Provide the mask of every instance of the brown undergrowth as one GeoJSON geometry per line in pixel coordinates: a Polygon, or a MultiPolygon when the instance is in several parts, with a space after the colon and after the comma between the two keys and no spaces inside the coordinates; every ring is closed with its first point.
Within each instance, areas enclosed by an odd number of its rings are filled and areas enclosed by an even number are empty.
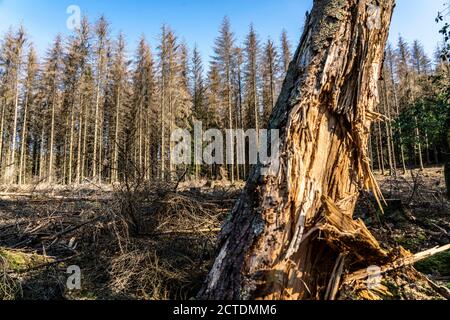
{"type": "MultiPolygon", "coordinates": [[[[143,183],[106,187],[93,185],[69,188],[40,186],[23,189],[3,189],[0,193],[0,299],[192,299],[200,288],[216,254],[216,239],[218,231],[238,196],[241,187],[218,183],[214,186],[189,183],[143,183]],[[82,288],[79,292],[66,290],[67,268],[70,264],[80,266],[82,273],[82,288]]],[[[362,195],[355,218],[361,218],[385,250],[391,252],[400,246],[414,253],[450,243],[450,227],[449,204],[444,196],[443,177],[437,168],[397,177],[376,176],[387,201],[383,214],[378,208],[376,200],[369,194],[362,195]]],[[[444,253],[413,266],[407,266],[383,274],[382,282],[376,290],[368,290],[364,280],[341,286],[338,299],[445,299],[447,292],[444,288],[450,284],[448,256],[444,253]]]]}
{"type": "Polygon", "coordinates": [[[25,190],[3,193],[0,203],[0,248],[6,252],[15,252],[49,258],[52,262],[41,263],[37,262],[25,266],[20,270],[6,270],[0,259],[0,299],[188,299],[195,296],[212,261],[215,249],[216,234],[238,194],[239,188],[227,185],[210,188],[189,188],[176,184],[159,182],[127,186],[115,186],[113,191],[96,186],[76,188],[62,192],[46,191],[43,187],[38,191],[25,190]],[[82,272],[82,290],[69,292],[65,287],[67,266],[78,265],[82,272]]]}

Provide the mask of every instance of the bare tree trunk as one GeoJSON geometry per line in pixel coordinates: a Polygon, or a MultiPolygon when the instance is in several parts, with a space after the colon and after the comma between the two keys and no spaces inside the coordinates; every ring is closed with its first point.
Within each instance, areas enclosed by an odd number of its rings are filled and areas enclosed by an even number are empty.
{"type": "MultiPolygon", "coordinates": [[[[239,102],[239,120],[240,122],[238,127],[237,128],[243,129],[244,127],[244,122],[243,105],[242,101],[243,101],[242,79],[242,75],[241,77],[242,72],[241,67],[241,63],[239,63],[238,66],[238,90],[239,98],[238,96],[239,102]]],[[[244,180],[247,174],[246,165],[245,163],[244,163],[242,167],[242,173],[244,180]]],[[[245,148],[239,152],[242,152],[242,156],[240,153],[239,156],[241,157],[245,157],[245,148]]]]}
{"type": "Polygon", "coordinates": [[[392,132],[391,123],[390,108],[388,96],[386,82],[383,78],[381,89],[382,93],[383,103],[384,111],[383,109],[384,114],[387,119],[385,122],[385,127],[387,143],[388,157],[390,173],[391,176],[396,176],[396,168],[395,151],[392,140],[392,132]]]}
{"type": "Polygon", "coordinates": [[[384,174],[384,170],[382,168],[382,161],[380,148],[379,141],[379,136],[378,134],[379,130],[377,127],[377,130],[375,138],[375,147],[377,159],[378,169],[383,174],[384,174]]]}
{"type": "Polygon", "coordinates": [[[392,157],[393,165],[394,175],[397,176],[397,159],[395,146],[394,139],[394,134],[392,122],[392,111],[391,106],[388,102],[387,106],[387,110],[388,114],[387,113],[388,118],[389,136],[391,149],[392,153],[392,157]]]}
{"type": "Polygon", "coordinates": [[[385,165],[384,158],[383,141],[382,136],[381,121],[377,121],[378,139],[379,148],[380,156],[380,160],[379,164],[382,175],[385,175],[385,165]]]}
{"type": "Polygon", "coordinates": [[[118,182],[119,159],[119,134],[120,112],[121,99],[120,94],[120,86],[118,86],[117,93],[116,105],[115,126],[114,150],[113,163],[112,182],[114,183],[118,182]]]}
{"type": "Polygon", "coordinates": [[[55,96],[53,100],[52,106],[51,117],[51,126],[50,131],[51,131],[50,135],[49,152],[50,152],[49,157],[48,178],[48,183],[51,184],[53,183],[54,173],[53,174],[54,158],[54,148],[55,128],[55,111],[56,113],[55,107],[56,109],[55,101],[59,101],[59,97],[58,97],[56,92],[55,91],[55,96]]]}
{"type": "Polygon", "coordinates": [[[80,95],[80,105],[81,111],[79,115],[78,121],[79,125],[78,129],[77,156],[76,178],[76,182],[77,184],[81,184],[82,180],[81,176],[82,164],[81,166],[82,156],[82,142],[83,128],[84,122],[83,122],[85,110],[85,105],[83,101],[82,95],[80,95]]]}
{"type": "Polygon", "coordinates": [[[87,155],[87,149],[88,129],[88,125],[89,109],[90,108],[86,107],[84,117],[84,127],[83,140],[82,149],[81,170],[81,182],[83,182],[87,174],[86,168],[87,166],[87,159],[86,161],[87,155]]]}
{"type": "MultiPolygon", "coordinates": [[[[405,157],[404,145],[403,143],[402,130],[398,128],[400,151],[400,159],[402,166],[403,171],[403,175],[405,175],[407,171],[405,157]]],[[[395,116],[398,117],[400,116],[399,104],[396,85],[395,82],[393,73],[391,71],[392,92],[393,92],[395,108],[395,116]]],[[[392,66],[391,69],[392,71],[392,66]]]]}
{"type": "Polygon", "coordinates": [[[98,183],[102,184],[103,178],[103,164],[104,158],[103,160],[104,153],[103,155],[104,150],[103,145],[103,117],[104,115],[103,110],[100,110],[99,116],[100,116],[99,122],[98,145],[98,183]]]}
{"type": "Polygon", "coordinates": [[[315,0],[313,10],[308,18],[300,45],[290,66],[284,86],[269,125],[270,129],[280,129],[280,170],[273,176],[261,175],[262,165],[254,166],[246,187],[220,236],[220,251],[199,297],[205,299],[311,299],[332,298],[335,284],[333,270],[341,270],[344,261],[370,263],[386,259],[386,254],[361,221],[353,221],[352,216],[360,188],[373,190],[374,194],[381,198],[380,191],[370,169],[368,142],[371,123],[374,117],[373,109],[378,97],[377,86],[382,66],[383,54],[395,0],[383,0],[376,2],[369,0],[315,0]]]}
{"type": "Polygon", "coordinates": [[[24,182],[24,177],[26,174],[25,170],[26,166],[26,144],[27,136],[28,114],[29,92],[28,94],[28,91],[25,99],[24,110],[24,116],[22,128],[22,132],[21,143],[20,151],[19,172],[19,185],[22,185],[24,182]]]}
{"type": "Polygon", "coordinates": [[[163,69],[162,76],[161,97],[161,149],[160,153],[161,161],[161,178],[163,181],[166,177],[165,156],[165,147],[166,149],[165,143],[166,139],[165,138],[165,123],[166,119],[165,100],[165,76],[164,71],[163,69]]]}
{"type": "Polygon", "coordinates": [[[70,127],[69,148],[69,152],[68,173],[68,184],[70,185],[72,184],[73,174],[73,165],[74,145],[74,141],[75,121],[75,107],[73,102],[72,105],[72,109],[70,119],[70,127]]]}
{"type": "Polygon", "coordinates": [[[39,165],[39,180],[42,181],[43,181],[44,174],[45,156],[45,142],[44,144],[45,138],[45,127],[46,126],[42,125],[41,135],[40,140],[41,141],[40,146],[39,165]]]}
{"type": "Polygon", "coordinates": [[[4,152],[3,144],[4,130],[5,120],[5,116],[6,102],[2,103],[0,126],[0,176],[3,176],[3,171],[2,173],[3,167],[2,168],[3,161],[3,150],[4,152]]]}
{"type": "MultiPolygon", "coordinates": [[[[231,73],[229,65],[227,68],[227,105],[229,121],[229,128],[228,128],[230,131],[233,130],[233,125],[232,108],[231,99],[232,101],[231,94],[231,73]]],[[[234,168],[234,164],[232,163],[227,166],[229,171],[230,171],[231,182],[234,183],[235,179],[234,168]]],[[[234,150],[234,143],[233,141],[229,141],[230,145],[234,150]]],[[[233,149],[233,153],[234,155],[234,151],[233,149]]]]}
{"type": "MultiPolygon", "coordinates": [[[[14,112],[14,117],[13,121],[11,151],[11,155],[10,162],[7,168],[8,173],[7,176],[11,184],[15,184],[17,182],[16,167],[16,161],[15,156],[16,152],[17,134],[17,128],[19,112],[19,85],[20,77],[19,79],[20,71],[20,59],[19,57],[19,62],[17,68],[18,68],[15,83],[14,112]]],[[[21,49],[18,55],[20,57],[21,49]]]]}
{"type": "MultiPolygon", "coordinates": [[[[99,73],[97,81],[95,106],[94,123],[94,135],[93,156],[93,164],[92,162],[93,170],[92,176],[95,181],[97,179],[98,151],[98,142],[99,118],[100,96],[100,85],[101,73],[99,73]]],[[[100,64],[99,63],[98,68],[100,68],[100,64]]]]}

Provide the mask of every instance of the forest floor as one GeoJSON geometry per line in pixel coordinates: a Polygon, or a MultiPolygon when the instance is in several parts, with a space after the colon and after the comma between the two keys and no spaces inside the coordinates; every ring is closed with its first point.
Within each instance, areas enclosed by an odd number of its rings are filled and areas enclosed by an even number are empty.
{"type": "MultiPolygon", "coordinates": [[[[175,185],[168,184],[138,185],[122,187],[87,186],[74,188],[62,187],[48,188],[44,186],[23,188],[0,187],[0,299],[192,299],[198,291],[214,259],[217,234],[244,185],[198,183],[175,185]],[[75,265],[81,268],[81,290],[69,291],[66,285],[68,267],[75,265]]],[[[445,189],[442,168],[430,168],[422,172],[415,171],[403,176],[393,177],[376,175],[387,202],[383,213],[369,194],[362,194],[355,217],[361,218],[386,250],[401,246],[414,253],[450,243],[450,204],[444,197],[445,189]]],[[[443,299],[448,293],[444,287],[450,288],[450,251],[423,261],[413,266],[427,276],[414,280],[412,267],[399,269],[386,275],[383,283],[389,292],[377,295],[369,293],[356,294],[355,290],[343,290],[340,299],[443,299]]]]}

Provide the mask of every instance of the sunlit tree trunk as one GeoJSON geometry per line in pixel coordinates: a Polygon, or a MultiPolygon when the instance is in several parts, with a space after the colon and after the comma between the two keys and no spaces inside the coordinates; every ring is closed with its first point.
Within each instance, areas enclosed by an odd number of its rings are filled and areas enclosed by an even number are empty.
{"type": "Polygon", "coordinates": [[[24,105],[24,113],[22,129],[21,144],[20,151],[19,172],[19,185],[22,185],[24,182],[24,177],[26,174],[25,170],[26,166],[26,148],[27,136],[28,114],[29,92],[27,92],[24,105]]]}
{"type": "Polygon", "coordinates": [[[120,83],[117,88],[116,106],[115,119],[115,123],[114,144],[113,161],[112,178],[112,182],[114,183],[118,182],[119,159],[119,131],[120,117],[121,95],[121,90],[120,83]]]}
{"type": "Polygon", "coordinates": [[[381,174],[384,175],[385,175],[385,167],[384,148],[382,134],[381,121],[377,121],[377,135],[379,151],[379,169],[381,170],[381,174]]]}
{"type": "Polygon", "coordinates": [[[28,54],[27,63],[27,73],[25,85],[25,96],[23,108],[22,133],[21,131],[20,161],[19,162],[19,183],[20,185],[24,184],[27,174],[27,163],[28,147],[27,149],[28,140],[29,128],[28,130],[29,122],[29,111],[34,107],[33,103],[34,91],[36,84],[36,77],[38,70],[38,60],[35,51],[32,46],[28,54]]]}
{"type": "Polygon", "coordinates": [[[54,175],[54,151],[55,129],[55,123],[56,101],[59,101],[56,91],[55,94],[52,105],[51,114],[50,136],[49,149],[49,155],[48,176],[48,183],[51,184],[53,183],[54,175]]]}
{"type": "Polygon", "coordinates": [[[70,118],[70,123],[69,144],[69,150],[68,171],[68,184],[70,185],[72,184],[73,174],[73,163],[74,145],[74,141],[75,121],[75,108],[73,104],[72,103],[72,108],[70,118]]]}
{"type": "Polygon", "coordinates": [[[83,140],[82,147],[81,168],[81,181],[83,182],[87,174],[87,168],[86,170],[87,164],[87,159],[86,161],[87,155],[87,147],[88,129],[88,125],[89,107],[85,109],[84,119],[84,123],[83,128],[84,126],[83,140]]]}
{"type": "Polygon", "coordinates": [[[382,95],[383,103],[383,111],[385,118],[386,116],[385,125],[386,141],[387,145],[388,157],[390,176],[396,176],[396,169],[395,150],[393,145],[390,110],[390,107],[385,79],[381,80],[381,88],[380,90],[382,95]]]}
{"type": "Polygon", "coordinates": [[[361,221],[353,221],[352,217],[360,189],[370,189],[380,198],[380,191],[371,172],[368,151],[368,140],[374,107],[378,99],[378,80],[381,72],[384,50],[395,0],[316,0],[307,22],[301,42],[289,69],[281,94],[268,127],[280,130],[281,147],[279,171],[270,176],[262,176],[262,164],[255,167],[240,198],[222,231],[219,243],[220,251],[199,297],[206,299],[313,299],[333,298],[339,283],[338,274],[332,270],[341,270],[344,263],[362,262],[369,264],[383,260],[386,254],[361,221]]]}
{"type": "Polygon", "coordinates": [[[3,98],[0,101],[2,101],[1,110],[0,129],[0,177],[4,176],[3,175],[3,156],[4,152],[3,143],[4,145],[3,139],[4,135],[5,117],[5,113],[6,105],[3,98]]]}
{"type": "Polygon", "coordinates": [[[19,105],[20,83],[20,70],[21,62],[22,48],[23,42],[18,45],[18,54],[17,52],[18,61],[16,73],[15,84],[14,109],[13,127],[12,130],[11,155],[10,162],[7,169],[8,172],[7,176],[11,183],[16,183],[17,176],[16,175],[16,160],[15,153],[16,155],[17,133],[17,128],[19,112],[19,105]]]}
{"type": "Polygon", "coordinates": [[[81,174],[82,164],[81,165],[82,159],[82,150],[83,126],[84,124],[83,119],[84,121],[85,106],[82,93],[81,95],[80,93],[80,106],[81,112],[79,113],[78,122],[78,134],[77,151],[77,155],[76,176],[76,182],[77,184],[81,184],[82,180],[81,174]]]}

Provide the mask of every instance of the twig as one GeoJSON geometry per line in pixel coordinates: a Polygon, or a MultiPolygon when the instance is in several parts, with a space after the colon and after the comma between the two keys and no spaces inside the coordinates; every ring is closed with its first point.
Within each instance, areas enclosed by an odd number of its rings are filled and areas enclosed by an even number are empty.
{"type": "Polygon", "coordinates": [[[175,186],[173,191],[175,192],[177,191],[180,184],[184,179],[187,174],[188,170],[189,169],[186,169],[183,174],[178,180],[175,186]]]}
{"type": "Polygon", "coordinates": [[[62,231],[56,234],[51,236],[52,237],[46,237],[42,239],[44,240],[54,240],[59,238],[62,236],[77,230],[87,225],[100,220],[104,217],[100,216],[81,224],[62,231]]]}
{"type": "Polygon", "coordinates": [[[156,233],[150,234],[153,236],[171,235],[184,234],[199,234],[212,233],[216,233],[221,231],[221,228],[211,228],[209,229],[189,230],[178,230],[162,231],[158,233],[156,233]]]}

